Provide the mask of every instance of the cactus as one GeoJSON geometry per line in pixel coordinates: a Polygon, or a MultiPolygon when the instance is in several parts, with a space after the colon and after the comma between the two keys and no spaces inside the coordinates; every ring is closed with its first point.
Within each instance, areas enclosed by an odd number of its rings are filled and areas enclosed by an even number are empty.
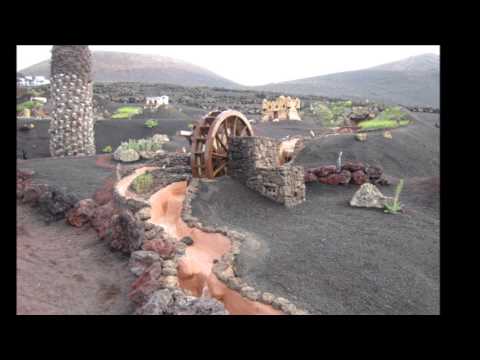
{"type": "Polygon", "coordinates": [[[342,156],[343,152],[341,150],[340,152],[337,159],[337,172],[340,172],[341,171],[342,161],[342,156]]]}

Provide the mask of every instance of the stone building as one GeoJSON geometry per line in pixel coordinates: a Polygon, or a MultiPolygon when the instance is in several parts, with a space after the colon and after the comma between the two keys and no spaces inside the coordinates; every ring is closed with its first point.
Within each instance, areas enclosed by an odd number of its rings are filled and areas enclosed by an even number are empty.
{"type": "Polygon", "coordinates": [[[262,121],[272,121],[291,120],[295,120],[300,121],[301,119],[298,112],[300,108],[300,100],[297,96],[297,98],[286,97],[282,95],[275,100],[271,100],[264,99],[262,103],[262,121]]]}
{"type": "Polygon", "coordinates": [[[274,139],[262,137],[233,137],[229,139],[229,166],[228,175],[244,184],[249,188],[274,201],[289,207],[297,205],[305,201],[305,193],[304,170],[302,166],[293,166],[287,163],[282,166],[279,157],[279,142],[274,139]]]}

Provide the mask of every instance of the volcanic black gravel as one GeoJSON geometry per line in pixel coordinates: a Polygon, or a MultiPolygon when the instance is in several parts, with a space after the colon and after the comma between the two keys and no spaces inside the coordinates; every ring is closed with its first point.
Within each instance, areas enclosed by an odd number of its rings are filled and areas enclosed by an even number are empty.
{"type": "MultiPolygon", "coordinates": [[[[228,177],[202,183],[199,194],[192,202],[193,214],[205,224],[216,227],[225,226],[247,234],[248,239],[242,246],[241,252],[236,261],[236,270],[248,283],[262,291],[268,291],[287,298],[314,314],[439,314],[439,173],[438,130],[434,125],[438,119],[438,115],[422,114],[413,125],[392,131],[393,139],[384,139],[381,133],[370,133],[367,142],[359,143],[350,135],[342,135],[312,140],[295,161],[300,164],[335,164],[339,150],[344,152],[343,160],[354,159],[382,166],[386,174],[395,182],[401,177],[406,179],[400,199],[405,206],[405,213],[396,215],[385,214],[381,209],[350,208],[349,201],[359,186],[334,186],[317,183],[307,184],[306,202],[290,209],[264,198],[228,177]]],[[[395,186],[384,186],[379,188],[386,196],[393,196],[395,186]]]]}
{"type": "Polygon", "coordinates": [[[113,174],[113,170],[96,165],[96,157],[90,156],[88,157],[43,158],[23,161],[17,161],[17,168],[24,168],[33,169],[35,173],[33,180],[37,182],[44,183],[62,188],[66,188],[67,191],[76,195],[81,199],[90,198],[97,189],[101,188],[104,184],[107,178],[113,174]]]}

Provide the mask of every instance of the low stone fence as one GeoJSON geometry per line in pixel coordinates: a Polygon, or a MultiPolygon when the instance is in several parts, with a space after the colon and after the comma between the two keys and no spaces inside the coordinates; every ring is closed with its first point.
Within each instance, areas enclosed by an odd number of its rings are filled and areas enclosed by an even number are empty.
{"type": "Polygon", "coordinates": [[[389,184],[383,173],[383,169],[379,166],[368,165],[361,162],[355,162],[349,161],[339,168],[338,170],[336,165],[322,165],[318,167],[305,169],[304,176],[305,183],[317,181],[324,184],[335,185],[344,185],[349,183],[359,185],[369,182],[374,184],[385,185],[389,184]]]}
{"type": "Polygon", "coordinates": [[[303,167],[287,164],[279,166],[279,142],[273,139],[262,137],[235,137],[229,139],[229,175],[264,196],[288,207],[292,207],[305,201],[305,186],[303,172],[303,167]]]}

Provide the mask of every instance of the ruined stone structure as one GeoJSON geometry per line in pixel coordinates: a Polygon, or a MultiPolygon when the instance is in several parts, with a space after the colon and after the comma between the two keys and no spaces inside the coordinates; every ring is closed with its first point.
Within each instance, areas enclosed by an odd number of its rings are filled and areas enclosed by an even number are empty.
{"type": "Polygon", "coordinates": [[[238,180],[253,190],[272,200],[280,203],[288,207],[292,207],[305,201],[305,193],[304,170],[302,166],[294,166],[287,164],[280,166],[279,159],[279,143],[273,139],[261,137],[234,137],[229,140],[229,175],[233,178],[238,180]]]}
{"type": "Polygon", "coordinates": [[[52,157],[62,156],[95,155],[94,134],[94,124],[92,100],[93,94],[93,86],[91,72],[91,54],[87,45],[73,45],[71,46],[54,46],[52,50],[51,73],[51,98],[53,105],[52,118],[49,129],[50,137],[50,153],[52,157]]]}
{"type": "Polygon", "coordinates": [[[270,101],[266,99],[263,100],[262,105],[262,121],[273,121],[278,119],[278,121],[285,120],[296,120],[300,121],[301,119],[298,112],[300,108],[300,99],[296,98],[286,97],[282,95],[275,100],[270,101]]]}

